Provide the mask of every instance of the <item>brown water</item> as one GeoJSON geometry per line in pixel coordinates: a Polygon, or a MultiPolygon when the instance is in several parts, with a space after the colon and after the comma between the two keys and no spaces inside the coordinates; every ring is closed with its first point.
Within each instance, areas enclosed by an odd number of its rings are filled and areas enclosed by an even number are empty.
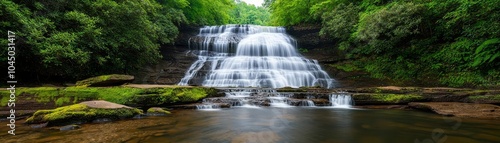
{"type": "Polygon", "coordinates": [[[108,123],[94,124],[84,124],[80,129],[69,131],[60,131],[56,128],[32,129],[19,123],[16,129],[16,136],[7,135],[8,127],[2,126],[0,130],[5,131],[0,137],[1,142],[65,142],[141,142],[145,143],[164,142],[201,142],[206,143],[253,142],[258,143],[265,142],[344,143],[464,143],[500,143],[500,122],[496,120],[486,120],[464,119],[449,117],[445,117],[433,114],[414,111],[388,110],[371,110],[327,108],[303,108],[299,107],[285,108],[236,108],[213,111],[187,110],[174,111],[170,116],[125,120],[108,123]]]}

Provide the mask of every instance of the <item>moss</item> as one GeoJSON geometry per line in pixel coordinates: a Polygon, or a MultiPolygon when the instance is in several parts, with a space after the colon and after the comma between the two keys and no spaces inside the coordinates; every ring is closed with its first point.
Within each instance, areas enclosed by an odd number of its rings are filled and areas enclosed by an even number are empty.
{"type": "Polygon", "coordinates": [[[83,80],[77,82],[76,85],[78,87],[84,87],[96,85],[101,85],[106,86],[116,84],[121,84],[125,83],[134,79],[134,77],[129,75],[112,74],[110,75],[103,75],[95,77],[93,77],[83,80]]]}
{"type": "MultiPolygon", "coordinates": [[[[119,87],[76,87],[58,88],[50,87],[28,88],[20,88],[16,91],[17,96],[21,95],[27,98],[34,98],[39,103],[53,103],[57,106],[60,106],[77,103],[82,101],[93,100],[104,100],[120,104],[126,104],[135,102],[139,102],[134,100],[137,95],[155,95],[155,98],[159,98],[153,104],[159,104],[183,102],[195,102],[200,100],[203,98],[217,95],[218,89],[201,87],[183,87],[179,86],[159,88],[150,88],[146,89],[129,87],[119,87]]],[[[10,93],[7,91],[1,91],[1,102],[2,106],[7,105],[10,93]]]]}
{"type": "Polygon", "coordinates": [[[75,122],[89,122],[96,119],[103,118],[116,119],[129,118],[134,116],[138,114],[142,114],[141,110],[134,108],[125,108],[111,109],[91,108],[84,104],[76,104],[68,106],[61,107],[51,110],[40,110],[34,113],[31,117],[26,120],[26,123],[30,124],[33,123],[43,123],[47,122],[51,125],[61,125],[70,123],[75,122]]]}
{"type": "Polygon", "coordinates": [[[0,104],[1,106],[5,106],[7,105],[9,101],[8,101],[10,98],[10,91],[6,90],[0,90],[0,99],[1,97],[0,104]]]}
{"type": "Polygon", "coordinates": [[[143,94],[153,95],[157,95],[157,101],[162,103],[157,103],[160,104],[169,103],[173,103],[182,102],[180,103],[194,102],[198,101],[208,96],[212,96],[216,94],[217,94],[217,90],[213,88],[195,87],[176,87],[172,88],[156,88],[146,89],[143,94]]]}
{"type": "Polygon", "coordinates": [[[147,111],[147,114],[153,115],[160,114],[171,114],[170,112],[165,110],[161,108],[155,107],[151,107],[153,108],[149,108],[147,111]]]}
{"type": "Polygon", "coordinates": [[[285,87],[277,89],[277,92],[306,92],[311,88],[315,88],[313,87],[302,87],[296,88],[288,87],[285,87]]]}
{"type": "Polygon", "coordinates": [[[59,95],[59,90],[61,89],[54,87],[38,87],[34,88],[20,88],[16,89],[16,96],[21,96],[19,95],[27,94],[34,95],[36,101],[40,103],[45,103],[56,100],[59,95]]]}
{"type": "Polygon", "coordinates": [[[56,106],[61,106],[65,104],[66,103],[70,103],[71,98],[67,97],[62,97],[58,98],[55,102],[56,106]]]}
{"type": "Polygon", "coordinates": [[[477,95],[473,96],[470,96],[467,98],[473,101],[485,100],[500,101],[500,95],[477,95]]]}
{"type": "Polygon", "coordinates": [[[375,99],[379,101],[387,102],[392,103],[396,103],[405,102],[416,101],[424,99],[422,96],[414,94],[376,94],[371,96],[375,99]]]}

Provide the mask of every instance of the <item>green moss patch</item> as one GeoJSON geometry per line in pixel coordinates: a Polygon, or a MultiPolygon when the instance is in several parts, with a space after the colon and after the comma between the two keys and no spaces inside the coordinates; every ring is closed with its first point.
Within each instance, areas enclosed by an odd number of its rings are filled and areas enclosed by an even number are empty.
{"type": "Polygon", "coordinates": [[[409,102],[417,100],[422,100],[423,98],[423,97],[419,95],[409,94],[381,94],[373,97],[382,101],[395,103],[404,102],[409,102]]]}
{"type": "Polygon", "coordinates": [[[468,99],[471,101],[485,101],[496,102],[500,102],[500,95],[477,95],[473,96],[469,96],[468,99]]]}
{"type": "Polygon", "coordinates": [[[76,84],[76,86],[84,87],[91,86],[110,86],[121,85],[125,83],[130,82],[134,80],[134,76],[128,75],[113,74],[111,75],[105,75],[94,77],[79,81],[76,84]]]}
{"type": "Polygon", "coordinates": [[[77,122],[89,122],[99,118],[117,119],[130,118],[139,114],[143,114],[141,110],[134,108],[125,108],[109,109],[95,108],[91,108],[84,104],[73,104],[75,105],[66,106],[58,108],[51,110],[40,110],[34,113],[34,115],[27,119],[26,123],[30,124],[37,123],[44,123],[48,122],[50,126],[51,125],[62,125],[77,122]]]}
{"type": "Polygon", "coordinates": [[[154,115],[152,116],[159,115],[164,115],[171,114],[170,112],[158,107],[151,107],[153,108],[149,108],[147,111],[147,115],[154,115]]]}
{"type": "Polygon", "coordinates": [[[383,103],[390,104],[405,103],[412,102],[421,101],[425,99],[423,96],[415,94],[390,94],[377,93],[373,94],[355,94],[353,97],[356,102],[358,101],[362,101],[370,103],[383,103]]]}
{"type": "MultiPolygon", "coordinates": [[[[169,87],[147,88],[121,87],[71,87],[61,88],[49,87],[27,88],[18,88],[16,91],[16,96],[20,96],[32,99],[39,103],[53,103],[58,107],[62,106],[90,100],[104,100],[120,104],[135,105],[141,105],[149,101],[154,105],[158,104],[159,105],[177,103],[186,103],[198,101],[206,97],[217,96],[218,92],[216,89],[203,87],[185,87],[179,86],[169,87]],[[154,98],[145,100],[143,97],[154,98]]],[[[4,90],[0,91],[1,97],[1,105],[6,106],[10,97],[9,91],[4,90]]]]}

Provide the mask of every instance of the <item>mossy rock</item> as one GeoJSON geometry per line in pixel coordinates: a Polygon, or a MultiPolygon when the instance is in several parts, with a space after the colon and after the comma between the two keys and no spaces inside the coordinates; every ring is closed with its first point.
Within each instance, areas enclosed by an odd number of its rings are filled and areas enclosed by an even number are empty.
{"type": "Polygon", "coordinates": [[[48,123],[48,126],[59,125],[64,125],[76,123],[81,123],[90,122],[96,119],[107,118],[115,120],[119,119],[130,118],[134,117],[135,115],[142,114],[142,110],[115,103],[99,100],[94,101],[88,101],[77,104],[61,107],[51,110],[39,110],[33,114],[34,115],[27,119],[25,123],[30,124],[44,123],[48,123]]]}
{"type": "Polygon", "coordinates": [[[128,75],[113,74],[111,75],[105,75],[94,77],[79,81],[76,84],[76,86],[93,87],[114,86],[117,86],[122,85],[126,83],[132,82],[134,80],[134,76],[128,75]]]}
{"type": "Polygon", "coordinates": [[[149,108],[147,111],[147,115],[150,116],[161,116],[171,114],[170,112],[158,107],[151,107],[153,108],[149,108]]]}
{"type": "Polygon", "coordinates": [[[402,104],[406,104],[410,102],[426,101],[424,100],[426,99],[422,96],[417,94],[402,94],[382,93],[357,93],[352,96],[357,105],[377,105],[381,104],[383,105],[402,104]]]}
{"type": "Polygon", "coordinates": [[[467,99],[468,102],[477,103],[484,103],[495,104],[500,105],[500,95],[475,95],[473,96],[468,96],[467,99]]]}

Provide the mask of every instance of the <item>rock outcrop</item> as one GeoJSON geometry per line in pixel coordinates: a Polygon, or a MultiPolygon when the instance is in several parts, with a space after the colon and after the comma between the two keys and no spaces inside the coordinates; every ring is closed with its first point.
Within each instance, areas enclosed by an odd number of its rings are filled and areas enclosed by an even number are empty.
{"type": "Polygon", "coordinates": [[[87,101],[72,105],[61,107],[51,110],[39,110],[33,114],[34,115],[27,119],[25,123],[29,124],[33,124],[48,123],[48,126],[59,125],[77,124],[81,123],[92,122],[95,120],[104,119],[110,119],[114,120],[134,117],[135,115],[142,114],[142,110],[115,103],[99,100],[93,101],[87,101]]]}
{"type": "Polygon", "coordinates": [[[489,104],[462,103],[454,102],[425,102],[427,103],[419,102],[413,102],[408,104],[412,108],[419,109],[419,110],[435,112],[435,113],[446,116],[453,116],[465,118],[470,118],[491,119],[500,119],[500,106],[489,104]]]}

